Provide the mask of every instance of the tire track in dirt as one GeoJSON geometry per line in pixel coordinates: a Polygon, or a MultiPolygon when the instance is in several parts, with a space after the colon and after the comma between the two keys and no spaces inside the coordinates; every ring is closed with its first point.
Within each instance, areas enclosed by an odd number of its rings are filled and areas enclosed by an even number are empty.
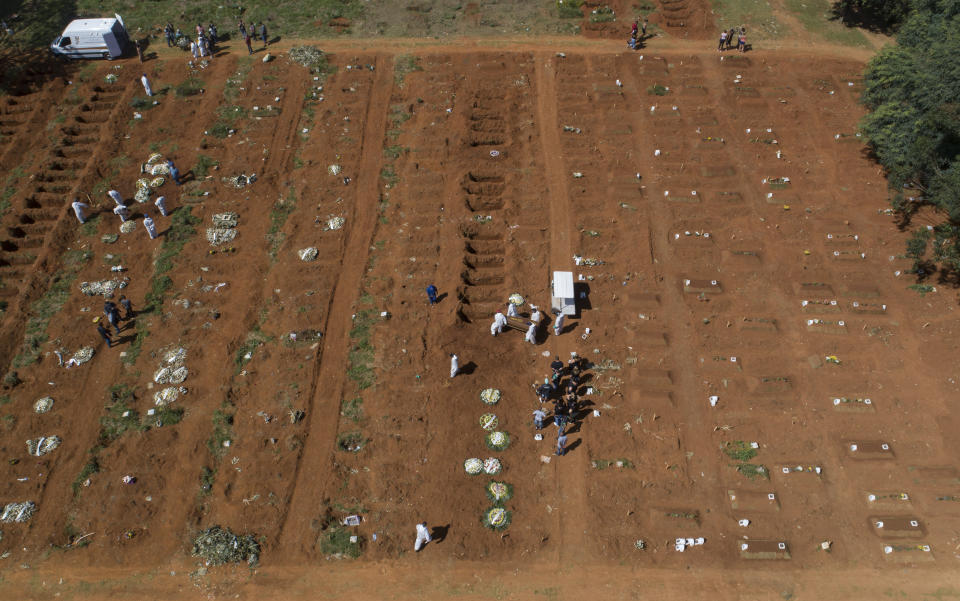
{"type": "MultiPolygon", "coordinates": [[[[550,238],[550,267],[546,275],[551,278],[552,270],[565,268],[570,263],[572,254],[570,197],[565,178],[563,160],[559,150],[561,146],[557,101],[556,72],[551,54],[542,53],[537,56],[536,66],[537,116],[540,136],[543,146],[544,170],[549,200],[550,238]]],[[[558,526],[560,541],[558,547],[558,560],[565,563],[578,558],[584,546],[585,531],[582,526],[587,520],[589,513],[586,475],[588,468],[586,445],[581,445],[580,449],[554,463],[556,487],[561,509],[558,513],[558,526]]],[[[571,338],[552,336],[549,343],[552,354],[566,356],[572,348],[571,338]]]]}
{"type": "Polygon", "coordinates": [[[333,470],[331,455],[339,419],[339,399],[345,384],[352,308],[358,296],[376,223],[380,165],[382,161],[382,143],[386,132],[387,114],[393,86],[393,61],[380,53],[376,58],[376,78],[368,105],[360,151],[362,159],[357,178],[357,204],[338,279],[335,285],[322,346],[316,360],[320,362],[311,389],[311,401],[308,409],[310,422],[303,450],[294,479],[295,484],[288,512],[281,526],[279,547],[283,550],[311,554],[313,539],[303,540],[304,534],[310,532],[311,523],[324,496],[325,484],[333,470]]]}

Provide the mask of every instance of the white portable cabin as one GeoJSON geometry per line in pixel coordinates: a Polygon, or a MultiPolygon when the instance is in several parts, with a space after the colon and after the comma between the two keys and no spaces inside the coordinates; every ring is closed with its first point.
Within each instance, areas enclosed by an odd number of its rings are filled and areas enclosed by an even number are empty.
{"type": "Polygon", "coordinates": [[[561,314],[568,315],[576,315],[576,307],[573,278],[573,273],[569,271],[554,271],[551,286],[551,306],[553,310],[561,314]]]}
{"type": "Polygon", "coordinates": [[[111,59],[122,57],[130,41],[121,17],[115,13],[115,18],[103,18],[81,19],[75,20],[69,23],[64,31],[50,46],[51,51],[55,54],[71,58],[104,58],[111,59]]]}

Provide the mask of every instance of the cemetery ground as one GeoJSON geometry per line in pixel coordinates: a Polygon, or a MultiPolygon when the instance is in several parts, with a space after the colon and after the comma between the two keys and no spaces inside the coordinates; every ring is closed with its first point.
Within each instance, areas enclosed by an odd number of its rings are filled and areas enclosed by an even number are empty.
{"type": "Polygon", "coordinates": [[[575,598],[605,590],[608,598],[952,598],[960,594],[955,574],[960,533],[960,473],[957,466],[956,292],[949,283],[915,281],[888,203],[885,183],[856,133],[862,61],[818,51],[719,53],[681,44],[629,53],[618,43],[552,43],[548,45],[373,47],[343,44],[310,71],[290,61],[290,47],[273,50],[275,61],[226,53],[198,69],[171,55],[144,65],[158,95],[145,99],[135,62],[95,63],[0,98],[5,196],[0,294],[5,306],[0,352],[7,371],[0,403],[0,502],[34,502],[32,518],[0,525],[0,585],[29,598],[114,595],[283,597],[396,598],[575,598]],[[584,382],[586,408],[563,457],[553,456],[554,426],[534,441],[535,383],[548,374],[551,357],[575,352],[592,363],[584,382]],[[491,338],[488,323],[512,292],[545,307],[551,269],[573,270],[581,311],[558,337],[543,331],[535,347],[512,330],[491,338]],[[132,198],[144,164],[154,152],[175,160],[187,182],[160,184],[146,204],[132,204],[137,228],[124,235],[106,190],[132,198]],[[120,280],[137,313],[109,350],[91,324],[103,298],[81,293],[81,282],[120,280]],[[195,537],[215,524],[251,538],[259,562],[209,567],[192,553],[195,537]],[[464,460],[498,457],[512,523],[501,531],[484,528],[489,476],[465,474],[464,460]],[[503,452],[488,449],[478,420],[492,412],[512,442],[503,452]],[[94,218],[81,227],[69,211],[69,200],[90,195],[94,218]],[[425,520],[440,536],[414,554],[414,523],[425,520]],[[40,457],[30,455],[25,441],[56,435],[60,446],[40,457]],[[96,349],[91,361],[67,370],[57,361],[88,345],[96,349]],[[162,236],[149,241],[138,216],[148,206],[162,236]],[[159,369],[186,367],[181,383],[156,383],[159,369]],[[172,216],[158,218],[151,201],[165,194],[172,216]],[[447,354],[456,352],[464,370],[451,381],[447,354]],[[207,242],[213,229],[236,232],[222,245],[207,242]],[[442,302],[427,306],[424,288],[434,282],[442,302]],[[486,387],[502,391],[493,407],[479,399],[486,387]],[[172,387],[177,400],[157,406],[155,395],[172,387]],[[45,396],[54,402],[44,414],[33,408],[45,396]]]}

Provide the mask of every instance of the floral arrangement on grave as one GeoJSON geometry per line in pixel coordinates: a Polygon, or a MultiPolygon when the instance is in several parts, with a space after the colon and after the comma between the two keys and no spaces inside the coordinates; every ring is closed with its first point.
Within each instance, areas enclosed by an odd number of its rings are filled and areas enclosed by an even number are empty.
{"type": "Polygon", "coordinates": [[[486,488],[486,492],[489,499],[497,505],[500,505],[513,497],[513,486],[507,483],[494,481],[490,481],[486,488]]]}
{"type": "Polygon", "coordinates": [[[518,293],[514,293],[509,296],[508,301],[511,304],[517,306],[522,306],[524,303],[524,297],[518,293]]]}
{"type": "Polygon", "coordinates": [[[503,451],[510,445],[510,439],[507,433],[499,431],[494,431],[489,433],[488,433],[485,439],[488,447],[493,450],[498,451],[503,451]]]}
{"type": "Polygon", "coordinates": [[[501,395],[500,390],[493,388],[487,388],[480,393],[480,397],[482,401],[486,404],[490,405],[494,405],[500,401],[501,395]]]}
{"type": "Polygon", "coordinates": [[[511,522],[511,512],[510,512],[502,507],[492,507],[485,512],[482,519],[482,522],[485,527],[495,530],[502,530],[507,528],[511,522]]]}
{"type": "Polygon", "coordinates": [[[491,475],[495,475],[500,473],[502,469],[501,462],[495,458],[491,457],[484,460],[483,465],[483,469],[486,474],[491,475]]]}
{"type": "Polygon", "coordinates": [[[480,418],[479,422],[482,428],[486,430],[491,431],[495,430],[499,424],[498,418],[495,414],[489,413],[484,413],[480,418]]]}
{"type": "Polygon", "coordinates": [[[483,463],[480,459],[476,458],[468,458],[464,463],[464,468],[467,474],[471,475],[475,475],[480,473],[483,469],[483,463]]]}

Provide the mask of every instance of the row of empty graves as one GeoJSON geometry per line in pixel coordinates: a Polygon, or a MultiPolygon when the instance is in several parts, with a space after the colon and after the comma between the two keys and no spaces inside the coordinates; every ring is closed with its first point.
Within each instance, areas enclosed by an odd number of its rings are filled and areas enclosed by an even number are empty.
{"type": "MultiPolygon", "coordinates": [[[[83,173],[93,159],[94,152],[101,141],[100,128],[109,120],[124,92],[122,88],[105,84],[106,88],[97,86],[73,105],[56,131],[55,141],[37,170],[21,179],[27,187],[11,199],[13,215],[7,217],[0,247],[0,277],[6,285],[0,287],[0,300],[6,300],[19,294],[18,284],[29,274],[48,233],[59,219],[67,215],[67,208],[72,201],[83,173]]],[[[33,114],[40,112],[40,91],[18,95],[5,96],[0,102],[0,144],[11,143],[35,132],[35,127],[27,127],[33,114]]]]}
{"type": "Polygon", "coordinates": [[[532,96],[529,91],[532,60],[527,54],[484,57],[475,66],[476,72],[485,82],[499,76],[499,84],[473,87],[461,102],[458,112],[466,121],[459,154],[463,168],[459,176],[459,194],[467,211],[467,218],[460,226],[463,268],[458,289],[458,316],[465,321],[485,321],[502,308],[517,279],[506,262],[509,221],[523,221],[525,213],[538,213],[534,199],[518,201],[520,168],[529,158],[524,123],[532,123],[532,96]]]}

